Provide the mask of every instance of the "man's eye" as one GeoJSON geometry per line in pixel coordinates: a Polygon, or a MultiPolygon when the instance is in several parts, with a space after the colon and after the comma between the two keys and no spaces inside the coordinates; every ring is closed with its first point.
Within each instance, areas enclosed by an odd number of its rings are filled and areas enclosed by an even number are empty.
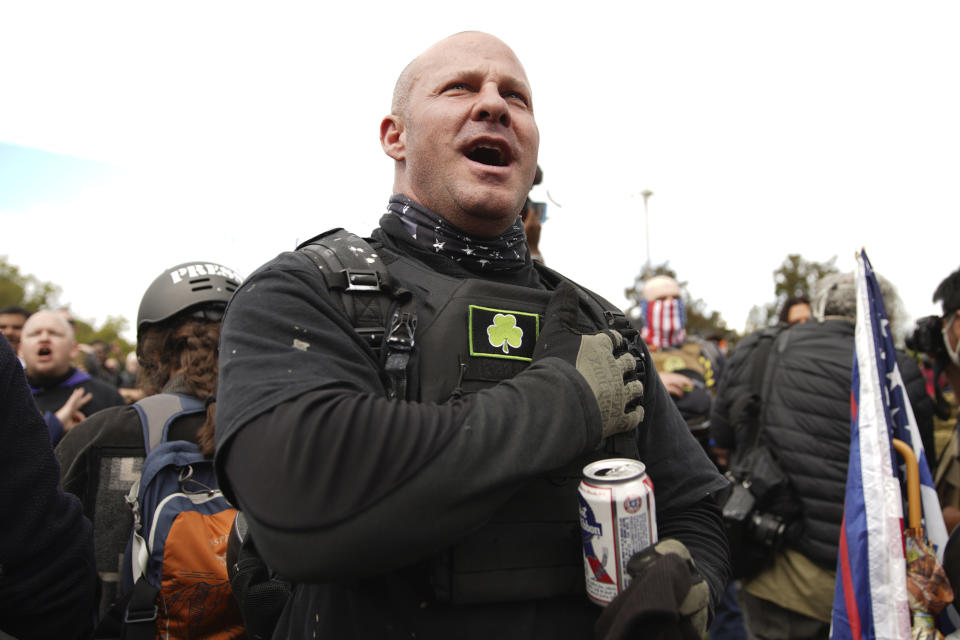
{"type": "Polygon", "coordinates": [[[461,82],[456,82],[450,84],[445,87],[444,91],[465,91],[470,89],[467,83],[461,82]]]}
{"type": "Polygon", "coordinates": [[[504,95],[505,99],[518,101],[524,105],[529,105],[528,100],[524,94],[517,92],[509,92],[504,95]]]}

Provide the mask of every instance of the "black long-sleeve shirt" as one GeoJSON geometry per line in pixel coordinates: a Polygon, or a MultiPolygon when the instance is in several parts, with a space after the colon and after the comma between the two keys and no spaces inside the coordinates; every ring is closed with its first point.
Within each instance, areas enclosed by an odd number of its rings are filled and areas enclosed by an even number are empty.
{"type": "Polygon", "coordinates": [[[83,516],[79,500],[59,489],[60,468],[55,459],[46,426],[35,404],[18,360],[6,340],[0,337],[0,524],[0,630],[17,638],[55,639],[87,637],[92,630],[96,612],[97,578],[94,563],[91,523],[83,516]]]}

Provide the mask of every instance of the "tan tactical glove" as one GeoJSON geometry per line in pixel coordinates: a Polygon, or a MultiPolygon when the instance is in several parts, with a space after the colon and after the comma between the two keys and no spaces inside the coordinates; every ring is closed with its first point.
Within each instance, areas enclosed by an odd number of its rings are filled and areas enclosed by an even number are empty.
{"type": "Polygon", "coordinates": [[[549,357],[560,358],[572,364],[586,381],[593,393],[601,416],[604,437],[636,428],[643,418],[643,384],[636,376],[636,360],[627,350],[626,342],[621,334],[610,329],[588,334],[580,333],[577,329],[578,301],[576,288],[563,282],[552,295],[545,312],[544,324],[533,354],[533,361],[549,357]]]}

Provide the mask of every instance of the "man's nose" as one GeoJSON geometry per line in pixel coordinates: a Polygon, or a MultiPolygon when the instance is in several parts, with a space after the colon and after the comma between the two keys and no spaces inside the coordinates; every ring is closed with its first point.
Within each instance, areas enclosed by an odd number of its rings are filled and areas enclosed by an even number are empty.
{"type": "Polygon", "coordinates": [[[478,93],[476,102],[474,106],[473,117],[478,120],[490,120],[506,126],[510,125],[509,105],[500,93],[499,88],[495,82],[488,82],[483,85],[478,93]]]}

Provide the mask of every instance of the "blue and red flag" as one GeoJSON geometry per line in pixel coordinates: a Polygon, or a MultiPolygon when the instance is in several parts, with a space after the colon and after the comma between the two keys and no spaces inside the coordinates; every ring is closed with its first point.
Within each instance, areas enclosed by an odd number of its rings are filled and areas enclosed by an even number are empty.
{"type": "Polygon", "coordinates": [[[680,345],[687,339],[685,330],[686,318],[685,306],[681,298],[674,297],[642,302],[641,311],[644,322],[641,332],[642,337],[648,346],[659,349],[663,349],[680,345]]]}
{"type": "MultiPolygon", "coordinates": [[[[843,523],[840,537],[831,633],[832,640],[909,640],[911,617],[908,603],[903,531],[903,507],[897,459],[890,438],[895,437],[907,443],[915,452],[919,465],[925,531],[941,560],[947,534],[917,426],[898,366],[885,308],[877,280],[865,252],[860,251],[857,262],[857,314],[851,396],[851,439],[843,523]]],[[[950,621],[941,619],[941,628],[948,632],[954,630],[950,621]]]]}

